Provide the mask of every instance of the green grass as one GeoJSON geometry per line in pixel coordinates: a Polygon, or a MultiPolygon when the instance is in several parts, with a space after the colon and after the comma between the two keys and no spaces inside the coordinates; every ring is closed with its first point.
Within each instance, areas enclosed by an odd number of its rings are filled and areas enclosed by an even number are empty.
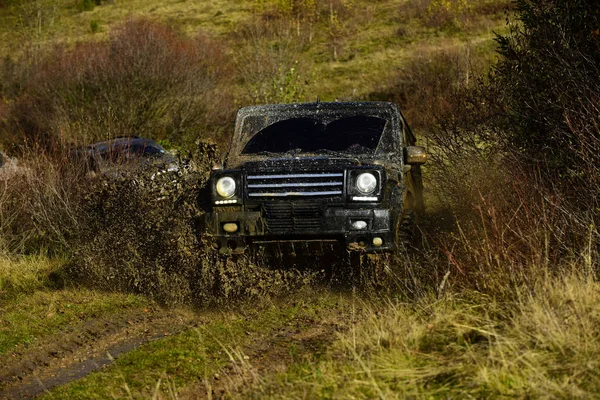
{"type": "Polygon", "coordinates": [[[149,343],[121,357],[111,366],[82,379],[51,391],[45,398],[101,398],[124,397],[147,398],[162,392],[168,396],[169,390],[175,388],[175,392],[202,384],[205,380],[212,381],[214,374],[226,365],[237,364],[251,364],[253,360],[247,360],[243,348],[256,341],[268,343],[275,332],[286,330],[294,330],[312,320],[342,320],[351,303],[346,297],[322,292],[306,292],[275,304],[257,305],[244,305],[236,312],[201,312],[198,317],[203,323],[199,326],[168,338],[149,343]]]}
{"type": "Polygon", "coordinates": [[[0,300],[19,294],[25,294],[34,292],[36,290],[49,285],[49,276],[54,273],[58,273],[63,265],[65,260],[51,259],[44,255],[35,255],[37,256],[17,257],[5,257],[0,256],[0,300]]]}
{"type": "Polygon", "coordinates": [[[26,347],[39,341],[58,334],[66,328],[87,320],[91,320],[118,314],[126,310],[141,309],[147,306],[150,302],[141,297],[128,294],[118,294],[102,293],[81,289],[67,289],[58,291],[46,290],[39,290],[31,294],[21,294],[10,300],[1,302],[0,311],[0,355],[17,349],[26,347]]]}
{"type": "Polygon", "coordinates": [[[118,314],[124,311],[147,306],[151,303],[142,297],[129,294],[109,293],[101,293],[86,289],[73,287],[58,289],[60,277],[51,277],[59,274],[65,260],[47,258],[43,255],[22,257],[0,257],[0,355],[15,350],[24,348],[39,341],[58,334],[68,327],[80,322],[118,314]]]}

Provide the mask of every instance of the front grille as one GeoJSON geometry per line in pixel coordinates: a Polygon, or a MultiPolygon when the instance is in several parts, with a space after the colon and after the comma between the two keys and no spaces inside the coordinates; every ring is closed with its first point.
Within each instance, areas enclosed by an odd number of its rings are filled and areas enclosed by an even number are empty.
{"type": "Polygon", "coordinates": [[[247,177],[247,193],[249,198],[271,198],[294,197],[325,197],[342,196],[344,188],[344,173],[340,171],[338,172],[314,173],[280,173],[249,175],[247,177]]]}
{"type": "Polygon", "coordinates": [[[322,209],[320,204],[316,203],[306,203],[286,202],[268,202],[263,204],[266,220],[267,230],[272,234],[282,234],[305,233],[317,231],[321,228],[322,214],[322,209]]]}

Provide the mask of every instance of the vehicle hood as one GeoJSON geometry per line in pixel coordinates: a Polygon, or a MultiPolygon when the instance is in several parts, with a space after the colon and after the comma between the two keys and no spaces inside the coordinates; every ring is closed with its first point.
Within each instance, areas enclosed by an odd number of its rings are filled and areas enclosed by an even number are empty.
{"type": "Polygon", "coordinates": [[[371,162],[354,158],[330,157],[326,156],[300,157],[270,158],[258,161],[249,161],[240,165],[239,169],[249,172],[284,172],[288,171],[292,172],[307,171],[320,171],[335,170],[364,165],[373,165],[372,160],[371,162]]]}

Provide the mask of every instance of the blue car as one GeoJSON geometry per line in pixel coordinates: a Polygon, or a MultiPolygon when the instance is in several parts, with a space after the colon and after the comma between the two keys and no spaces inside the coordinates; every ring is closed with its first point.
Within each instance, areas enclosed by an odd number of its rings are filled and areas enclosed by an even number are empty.
{"type": "Polygon", "coordinates": [[[179,171],[178,160],[160,145],[153,140],[136,136],[120,137],[78,148],[71,152],[73,156],[85,164],[89,171],[115,177],[138,172],[145,168],[153,169],[153,174],[179,171]]]}

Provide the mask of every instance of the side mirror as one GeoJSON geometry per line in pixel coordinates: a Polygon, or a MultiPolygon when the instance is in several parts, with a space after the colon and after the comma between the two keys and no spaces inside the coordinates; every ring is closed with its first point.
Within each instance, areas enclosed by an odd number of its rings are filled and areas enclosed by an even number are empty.
{"type": "Polygon", "coordinates": [[[426,163],[428,156],[426,151],[424,147],[420,146],[407,146],[404,153],[405,159],[405,164],[410,165],[421,165],[426,163]]]}

